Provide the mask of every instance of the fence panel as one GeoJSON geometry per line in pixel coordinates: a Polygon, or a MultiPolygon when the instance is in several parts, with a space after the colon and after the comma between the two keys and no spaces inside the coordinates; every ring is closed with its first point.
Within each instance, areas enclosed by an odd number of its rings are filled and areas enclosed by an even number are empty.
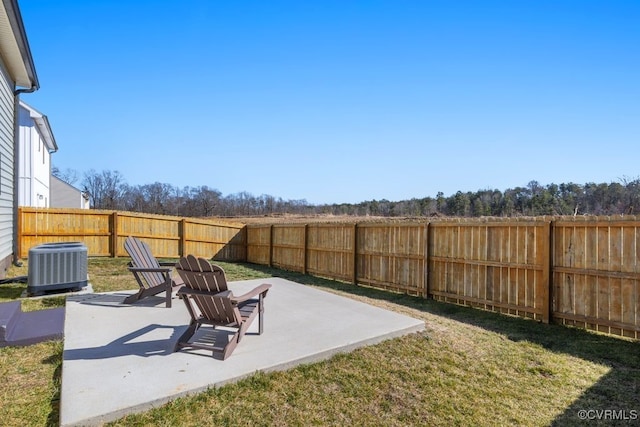
{"type": "Polygon", "coordinates": [[[354,234],[355,226],[352,224],[309,224],[307,227],[307,235],[306,240],[307,250],[306,271],[315,275],[350,281],[353,279],[354,257],[354,234]]]}
{"type": "Polygon", "coordinates": [[[279,224],[272,227],[272,266],[288,270],[303,272],[305,269],[305,225],[295,224],[297,225],[283,225],[279,224]]]}
{"type": "Polygon", "coordinates": [[[26,258],[30,248],[45,243],[50,243],[80,241],[87,247],[88,252],[94,256],[110,256],[111,233],[110,229],[111,211],[86,210],[78,209],[54,209],[20,208],[18,221],[19,227],[18,246],[17,255],[21,258],[26,258]]]}
{"type": "Polygon", "coordinates": [[[440,221],[429,224],[428,272],[429,294],[436,299],[545,321],[549,322],[549,223],[542,221],[507,221],[495,222],[479,221],[459,222],[440,221]]]}
{"type": "Polygon", "coordinates": [[[236,261],[242,261],[246,260],[246,233],[242,224],[227,224],[212,222],[192,220],[184,220],[183,225],[184,244],[183,253],[196,255],[217,260],[236,261]]]}
{"type": "Polygon", "coordinates": [[[638,339],[640,335],[640,223],[636,221],[624,221],[605,218],[594,220],[562,220],[554,222],[553,233],[553,316],[561,323],[638,339]]]}
{"type": "Polygon", "coordinates": [[[247,262],[263,265],[269,265],[271,261],[271,225],[248,225],[246,238],[247,244],[247,259],[246,257],[247,262]]]}
{"type": "Polygon", "coordinates": [[[159,258],[176,258],[180,257],[180,224],[181,218],[156,215],[132,213],[128,212],[116,212],[117,223],[115,230],[114,237],[116,240],[115,246],[116,256],[128,256],[124,248],[124,240],[129,236],[137,237],[143,239],[149,246],[153,254],[159,258]]]}
{"type": "Polygon", "coordinates": [[[372,224],[366,223],[357,225],[357,248],[356,252],[357,268],[357,282],[378,288],[420,296],[426,296],[425,275],[425,225],[420,223],[400,224],[372,224]]]}

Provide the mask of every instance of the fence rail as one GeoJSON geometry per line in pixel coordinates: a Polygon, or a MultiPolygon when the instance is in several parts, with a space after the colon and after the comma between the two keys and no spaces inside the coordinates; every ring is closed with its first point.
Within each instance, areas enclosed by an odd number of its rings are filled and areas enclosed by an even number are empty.
{"type": "Polygon", "coordinates": [[[90,256],[126,256],[123,247],[124,238],[131,235],[145,239],[157,257],[176,258],[187,253],[226,261],[247,261],[383,289],[530,318],[544,322],[555,322],[638,339],[640,335],[640,220],[636,217],[601,218],[545,217],[531,219],[433,220],[428,222],[268,224],[253,225],[114,211],[20,208],[18,222],[18,254],[25,258],[30,247],[46,242],[81,241],[87,244],[90,256]]]}

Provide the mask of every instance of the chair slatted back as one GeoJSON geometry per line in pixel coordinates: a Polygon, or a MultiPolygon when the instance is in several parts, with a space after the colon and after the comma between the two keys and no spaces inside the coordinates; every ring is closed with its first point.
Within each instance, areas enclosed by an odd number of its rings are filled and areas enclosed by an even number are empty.
{"type": "Polygon", "coordinates": [[[229,298],[225,298],[213,296],[207,297],[206,296],[196,295],[197,296],[192,296],[196,305],[197,305],[204,318],[209,320],[216,324],[223,325],[238,325],[241,321],[236,314],[236,310],[229,298]]]}
{"type": "Polygon", "coordinates": [[[180,259],[176,265],[176,270],[188,288],[209,293],[202,295],[189,295],[193,300],[200,311],[203,317],[218,324],[239,324],[242,320],[238,310],[228,297],[228,295],[215,295],[228,290],[225,274],[223,269],[217,265],[213,265],[203,258],[197,258],[192,255],[189,255],[180,259]]]}
{"type": "MultiPolygon", "coordinates": [[[[130,236],[126,238],[124,245],[125,249],[131,258],[131,266],[139,268],[153,268],[158,269],[162,267],[152,253],[149,246],[143,241],[134,237],[130,236]]],[[[145,280],[141,285],[146,288],[152,288],[165,283],[165,278],[161,272],[139,272],[140,276],[145,280]]]]}

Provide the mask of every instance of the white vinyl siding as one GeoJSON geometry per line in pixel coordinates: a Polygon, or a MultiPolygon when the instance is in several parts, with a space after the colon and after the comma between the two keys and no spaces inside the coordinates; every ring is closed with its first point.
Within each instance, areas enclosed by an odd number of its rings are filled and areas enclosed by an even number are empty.
{"type": "Polygon", "coordinates": [[[14,97],[13,93],[14,85],[7,73],[4,64],[0,64],[0,261],[13,253],[13,226],[14,204],[14,121],[14,97]]]}

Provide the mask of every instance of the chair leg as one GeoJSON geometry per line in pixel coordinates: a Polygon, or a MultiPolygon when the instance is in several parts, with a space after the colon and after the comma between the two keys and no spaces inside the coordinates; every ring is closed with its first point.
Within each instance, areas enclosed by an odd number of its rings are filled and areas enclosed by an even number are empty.
{"type": "Polygon", "coordinates": [[[234,336],[230,340],[221,353],[219,353],[214,350],[213,353],[214,359],[217,356],[221,357],[221,360],[226,360],[236,348],[238,343],[241,339],[243,335],[239,329],[234,336]]]}
{"type": "Polygon", "coordinates": [[[188,327],[182,335],[178,339],[174,347],[174,352],[178,351],[183,346],[188,345],[189,338],[191,338],[198,328],[198,323],[193,321],[192,321],[188,327]]]}
{"type": "Polygon", "coordinates": [[[259,310],[258,314],[259,332],[260,336],[263,332],[263,322],[264,304],[263,297],[262,293],[259,297],[259,305],[258,310],[259,310]]]}
{"type": "Polygon", "coordinates": [[[166,308],[171,308],[172,301],[172,288],[171,283],[170,281],[166,283],[166,289],[165,294],[166,292],[166,308]]]}
{"type": "Polygon", "coordinates": [[[142,293],[142,289],[137,292],[136,293],[129,296],[124,299],[123,303],[128,304],[130,304],[134,302],[139,300],[142,293]]]}

